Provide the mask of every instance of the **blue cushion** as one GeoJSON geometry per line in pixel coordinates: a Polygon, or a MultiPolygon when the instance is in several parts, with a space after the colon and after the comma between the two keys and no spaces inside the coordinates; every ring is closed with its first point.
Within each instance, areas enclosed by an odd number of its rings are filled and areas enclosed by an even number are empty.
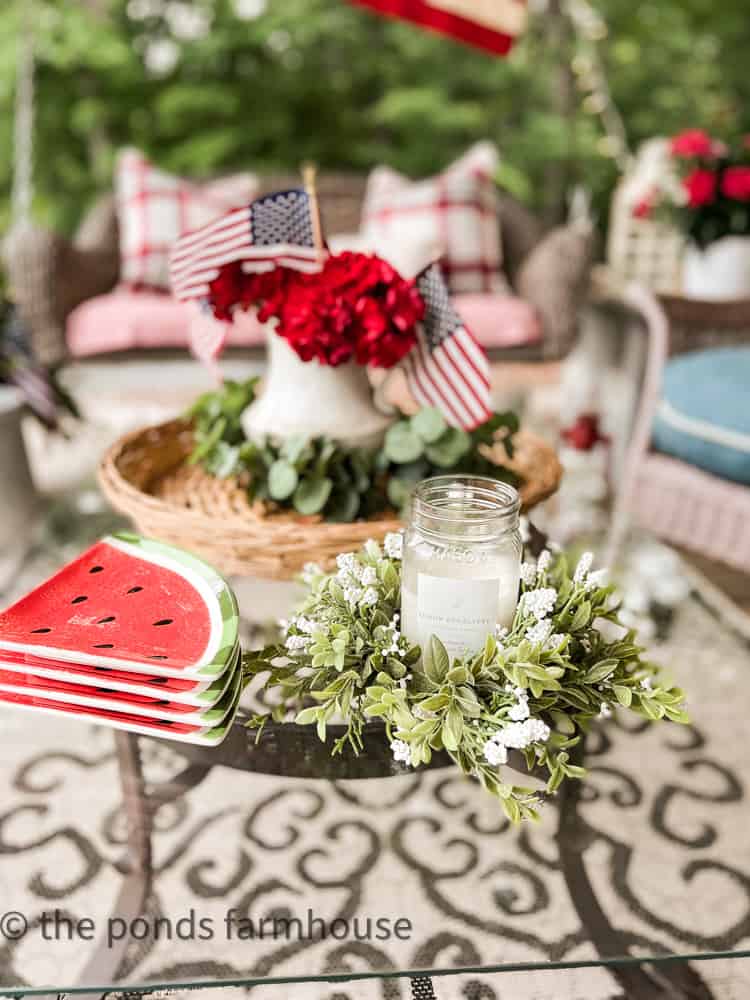
{"type": "Polygon", "coordinates": [[[676,457],[722,478],[750,485],[750,347],[705,350],[671,359],[666,366],[662,396],[653,432],[653,443],[657,450],[676,457]]]}

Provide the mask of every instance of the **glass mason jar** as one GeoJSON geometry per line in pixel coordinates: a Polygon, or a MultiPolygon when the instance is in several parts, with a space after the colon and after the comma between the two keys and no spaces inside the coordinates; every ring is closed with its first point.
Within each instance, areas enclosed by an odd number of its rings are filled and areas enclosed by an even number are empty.
{"type": "Polygon", "coordinates": [[[433,633],[440,639],[452,657],[478,652],[497,625],[510,626],[517,606],[522,545],[519,527],[520,502],[517,490],[506,484],[487,477],[444,475],[425,480],[418,484],[412,497],[404,542],[402,570],[402,632],[408,639],[424,647],[433,633]]]}

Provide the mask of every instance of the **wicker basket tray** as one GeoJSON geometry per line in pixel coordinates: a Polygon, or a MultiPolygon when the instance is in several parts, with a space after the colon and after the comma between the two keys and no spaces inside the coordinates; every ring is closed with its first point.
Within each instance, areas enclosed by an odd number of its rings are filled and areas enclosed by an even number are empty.
{"type": "MultiPolygon", "coordinates": [[[[261,502],[251,503],[241,482],[234,478],[218,479],[186,461],[194,443],[190,425],[179,419],[129,434],[114,444],[103,458],[99,471],[100,485],[115,508],[132,519],[138,531],[196,552],[228,575],[256,576],[267,579],[292,579],[309,560],[328,568],[338,553],[356,548],[369,538],[382,539],[387,532],[400,529],[402,523],[395,515],[345,524],[323,522],[319,516],[304,516],[288,511],[271,511],[261,502]]],[[[553,449],[536,436],[520,431],[516,438],[516,454],[511,465],[524,479],[520,494],[526,511],[556,491],[563,471],[553,449]]]]}

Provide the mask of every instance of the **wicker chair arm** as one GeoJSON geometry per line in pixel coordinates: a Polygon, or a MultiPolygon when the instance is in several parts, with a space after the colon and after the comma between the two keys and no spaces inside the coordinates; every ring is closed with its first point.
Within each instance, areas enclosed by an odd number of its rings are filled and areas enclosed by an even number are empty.
{"type": "Polygon", "coordinates": [[[660,297],[660,303],[667,317],[670,328],[669,350],[672,355],[707,347],[744,345],[750,344],[750,299],[714,302],[690,299],[678,296],[664,295],[660,297]]]}
{"type": "Polygon", "coordinates": [[[70,312],[84,300],[111,290],[117,282],[119,263],[116,239],[113,245],[82,246],[60,235],[29,224],[13,232],[6,242],[4,250],[10,285],[10,293],[31,333],[32,346],[39,361],[53,366],[66,358],[65,325],[70,312]]]}
{"type": "Polygon", "coordinates": [[[55,364],[65,357],[64,322],[57,296],[58,278],[67,240],[56,234],[31,225],[13,231],[6,241],[3,250],[9,281],[9,292],[31,334],[32,346],[38,359],[45,364],[55,364]]]}

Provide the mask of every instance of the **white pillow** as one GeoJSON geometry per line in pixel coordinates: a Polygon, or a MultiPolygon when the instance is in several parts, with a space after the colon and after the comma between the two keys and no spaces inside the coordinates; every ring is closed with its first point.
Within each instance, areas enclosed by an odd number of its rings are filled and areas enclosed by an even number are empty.
{"type": "Polygon", "coordinates": [[[494,179],[499,163],[499,154],[494,144],[486,141],[477,144],[440,174],[428,179],[415,182],[388,167],[377,167],[370,175],[364,200],[362,233],[370,244],[385,249],[390,260],[407,252],[405,248],[417,247],[416,256],[429,247],[433,256],[439,255],[450,291],[457,293],[506,292],[508,287],[501,270],[502,252],[498,210],[498,194],[494,179]]]}

